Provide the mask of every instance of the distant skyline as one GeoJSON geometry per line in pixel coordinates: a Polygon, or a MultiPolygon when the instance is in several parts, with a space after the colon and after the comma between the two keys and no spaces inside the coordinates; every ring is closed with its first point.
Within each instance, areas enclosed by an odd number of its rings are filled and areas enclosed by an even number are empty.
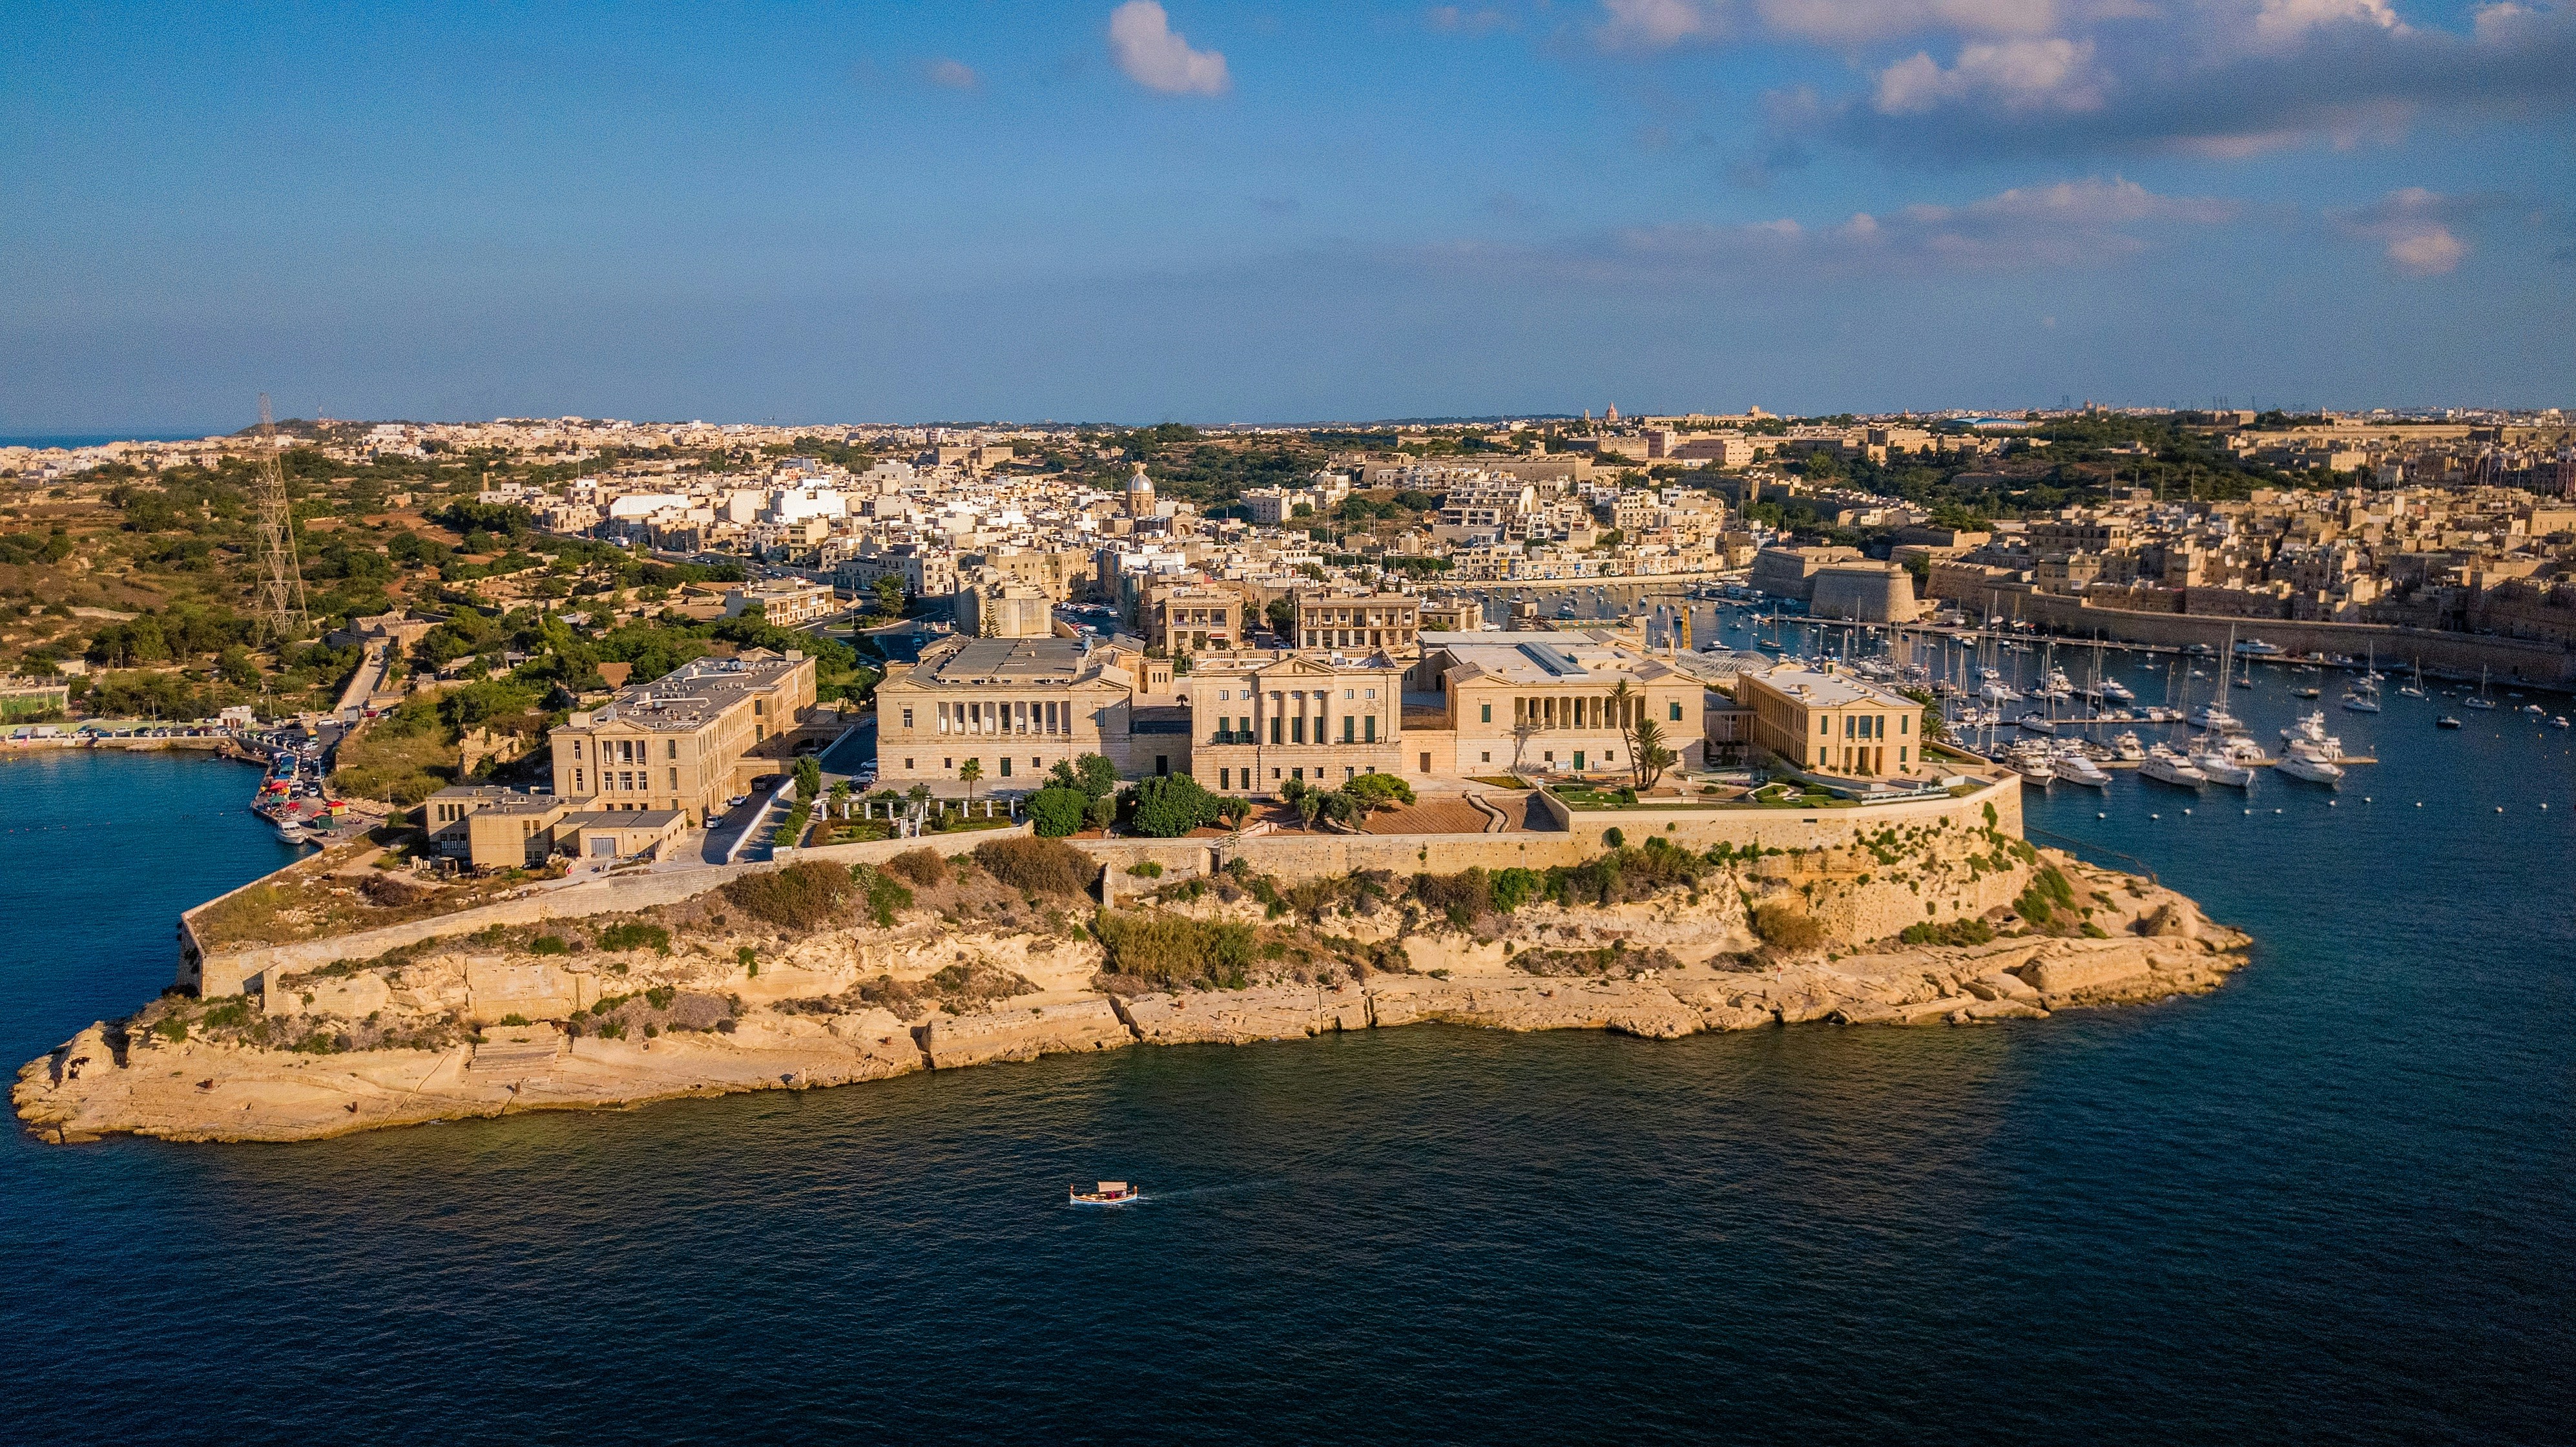
{"type": "Polygon", "coordinates": [[[524,415],[891,422],[979,418],[1211,423],[1582,411],[1855,411],[2103,403],[2532,406],[2576,404],[2576,5],[2335,0],[1575,0],[1461,5],[991,4],[966,7],[423,5],[385,12],[23,6],[1,65],[0,434],[171,434],[237,429],[267,390],[283,415],[450,420],[524,415]]]}

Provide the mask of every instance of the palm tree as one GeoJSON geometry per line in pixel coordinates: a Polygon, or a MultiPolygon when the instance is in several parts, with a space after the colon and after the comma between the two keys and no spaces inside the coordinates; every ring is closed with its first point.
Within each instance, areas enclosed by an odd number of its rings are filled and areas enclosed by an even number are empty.
{"type": "Polygon", "coordinates": [[[958,776],[968,789],[970,803],[974,800],[976,787],[982,776],[982,771],[979,758],[968,758],[961,767],[958,776]]]}
{"type": "Polygon", "coordinates": [[[1631,766],[1640,791],[1652,789],[1659,780],[1663,771],[1677,761],[1677,754],[1661,744],[1662,730],[1660,724],[1650,718],[1640,717],[1626,736],[1629,740],[1631,749],[1631,766]]]}

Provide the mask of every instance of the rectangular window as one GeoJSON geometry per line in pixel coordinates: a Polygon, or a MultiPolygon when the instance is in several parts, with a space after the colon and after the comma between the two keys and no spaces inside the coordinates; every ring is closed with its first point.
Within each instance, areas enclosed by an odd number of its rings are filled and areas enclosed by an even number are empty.
{"type": "Polygon", "coordinates": [[[584,775],[582,769],[576,768],[574,772],[574,789],[577,794],[584,789],[584,775]]]}
{"type": "Polygon", "coordinates": [[[1365,741],[1374,744],[1377,740],[1377,731],[1378,717],[1374,714],[1366,715],[1365,724],[1365,741]]]}
{"type": "Polygon", "coordinates": [[[1819,728],[1820,736],[1830,736],[1830,717],[1820,717],[1819,722],[1819,728]]]}
{"type": "Polygon", "coordinates": [[[1683,705],[1678,701],[1674,701],[1669,704],[1669,721],[1678,722],[1683,721],[1683,705]]]}
{"type": "Polygon", "coordinates": [[[1226,790],[1231,788],[1231,771],[1227,768],[1220,768],[1220,790],[1226,790]]]}
{"type": "Polygon", "coordinates": [[[1493,712],[1491,703],[1480,705],[1481,711],[1480,722],[1490,725],[1493,721],[1493,712]]]}
{"type": "Polygon", "coordinates": [[[1899,752],[1899,759],[1900,767],[1904,766],[1907,760],[1907,750],[1906,746],[1900,745],[1899,752]]]}
{"type": "Polygon", "coordinates": [[[1487,763],[1491,763],[1491,754],[1489,750],[1481,754],[1481,762],[1487,763]]]}
{"type": "Polygon", "coordinates": [[[1910,716],[1899,715],[1899,732],[1900,736],[1910,733],[1910,716]]]}
{"type": "Polygon", "coordinates": [[[1354,696],[1354,690],[1345,688],[1342,695],[1345,701],[1353,700],[1354,696]]]}
{"type": "Polygon", "coordinates": [[[999,759],[1000,777],[1007,778],[1012,777],[1012,758],[1005,756],[999,759]]]}
{"type": "Polygon", "coordinates": [[[1355,742],[1355,717],[1345,714],[1343,718],[1342,731],[1342,742],[1346,744],[1355,742]]]}
{"type": "Polygon", "coordinates": [[[666,744],[666,760],[676,760],[678,756],[677,740],[668,740],[666,744]]]}
{"type": "Polygon", "coordinates": [[[914,759],[908,757],[904,761],[903,767],[907,771],[913,771],[915,767],[914,759]]]}
{"type": "Polygon", "coordinates": [[[1306,716],[1301,714],[1292,719],[1292,730],[1291,743],[1303,744],[1306,740],[1306,716]]]}
{"type": "Polygon", "coordinates": [[[902,726],[907,729],[914,728],[914,710],[906,707],[902,712],[902,726]]]}
{"type": "Polygon", "coordinates": [[[1270,718],[1270,744],[1277,745],[1283,742],[1284,720],[1275,714],[1270,718]]]}

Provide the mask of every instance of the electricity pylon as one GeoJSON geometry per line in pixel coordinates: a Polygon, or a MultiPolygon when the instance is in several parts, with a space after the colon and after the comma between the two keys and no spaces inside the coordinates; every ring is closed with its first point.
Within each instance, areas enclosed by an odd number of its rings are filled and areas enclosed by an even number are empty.
{"type": "Polygon", "coordinates": [[[256,501],[261,573],[258,609],[274,639],[282,642],[300,634],[307,622],[307,606],[293,534],[290,504],[276,442],[269,396],[263,392],[260,397],[258,480],[256,501]]]}

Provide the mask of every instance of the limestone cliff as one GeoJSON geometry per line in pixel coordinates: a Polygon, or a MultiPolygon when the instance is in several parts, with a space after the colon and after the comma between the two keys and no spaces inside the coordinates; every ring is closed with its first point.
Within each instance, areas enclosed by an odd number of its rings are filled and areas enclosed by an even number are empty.
{"type": "Polygon", "coordinates": [[[913,862],[911,875],[817,864],[626,917],[493,930],[283,975],[261,995],[160,1000],[125,1021],[93,1025],[21,1071],[12,1099],[29,1128],[60,1142],[124,1131],[176,1139],[305,1139],[389,1125],[529,1110],[615,1106],[688,1095],[843,1084],[913,1072],[1141,1044],[1244,1043],[1434,1021],[1515,1030],[1597,1028],[1657,1039],[1804,1022],[1962,1025],[2209,989],[2241,962],[2245,941],[2172,892],[1986,831],[1890,831],[1844,850],[1703,857],[1657,845],[1558,870],[1412,879],[1370,873],[1294,886],[1247,876],[1180,882],[1129,909],[1098,911],[1069,869],[1031,871],[1028,858],[913,862]]]}

